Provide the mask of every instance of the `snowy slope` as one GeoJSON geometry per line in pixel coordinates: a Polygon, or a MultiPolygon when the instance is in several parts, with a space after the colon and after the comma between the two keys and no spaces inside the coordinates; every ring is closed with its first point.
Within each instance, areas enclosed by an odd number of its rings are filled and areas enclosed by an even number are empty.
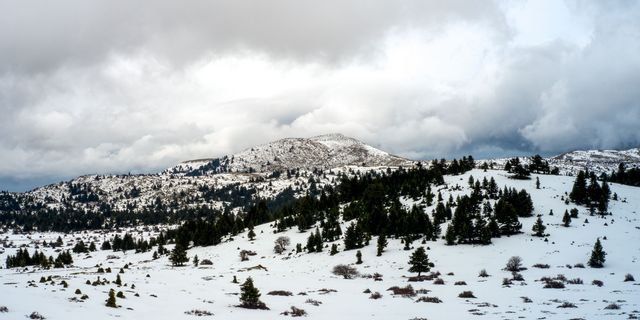
{"type": "MultiPolygon", "coordinates": [[[[223,171],[236,172],[271,172],[276,170],[299,169],[311,170],[316,169],[323,170],[352,165],[365,166],[409,166],[414,165],[412,161],[388,153],[367,145],[360,141],[340,134],[329,134],[308,138],[287,138],[250,148],[235,154],[225,156],[219,159],[213,159],[219,162],[218,170],[208,168],[198,174],[215,174],[223,167],[223,171]]],[[[168,170],[168,172],[188,174],[207,164],[197,161],[184,163],[168,170]]]]}
{"type": "MultiPolygon", "coordinates": [[[[628,168],[635,167],[640,167],[640,147],[626,150],[580,150],[565,153],[544,159],[548,161],[551,168],[556,167],[559,169],[561,175],[575,175],[578,171],[587,169],[599,175],[603,173],[609,174],[613,171],[617,171],[620,163],[624,163],[628,168]]],[[[494,163],[495,168],[502,168],[510,158],[500,158],[477,161],[480,162],[494,163]]],[[[523,164],[529,164],[529,156],[521,156],[520,159],[523,164]]]]}
{"type": "MultiPolygon", "coordinates": [[[[272,252],[274,238],[283,235],[291,237],[291,249],[298,243],[304,243],[310,232],[301,233],[294,229],[277,235],[269,225],[256,226],[256,241],[249,241],[244,233],[217,246],[189,249],[188,255],[213,260],[213,267],[171,267],[166,257],[153,261],[150,252],[141,254],[101,251],[85,255],[74,254],[74,267],[61,270],[40,270],[36,268],[0,270],[0,306],[8,307],[8,313],[0,313],[0,318],[20,319],[36,310],[49,319],[195,319],[183,312],[195,309],[206,310],[214,314],[210,319],[285,319],[280,313],[294,306],[305,309],[309,319],[626,319],[640,316],[640,287],[637,282],[622,282],[626,272],[640,278],[640,193],[637,188],[611,183],[611,190],[621,199],[610,204],[612,215],[605,219],[589,215],[583,207],[569,228],[561,227],[562,211],[573,208],[560,198],[572,189],[572,177],[535,175],[528,181],[508,179],[502,171],[473,170],[465,175],[444,177],[449,187],[441,189],[445,198],[471,192],[466,186],[469,174],[478,179],[494,177],[499,185],[527,189],[532,197],[536,214],[542,214],[549,234],[548,241],[529,235],[535,217],[522,219],[524,234],[496,239],[488,246],[457,245],[447,247],[442,240],[425,243],[429,256],[446,284],[438,286],[430,282],[407,283],[409,251],[404,251],[399,239],[389,239],[389,245],[381,257],[375,256],[375,238],[362,251],[364,264],[355,266],[361,274],[382,273],[383,281],[360,277],[347,281],[330,273],[336,263],[355,263],[355,251],[342,252],[342,240],[336,241],[341,252],[331,257],[328,252],[296,254],[291,250],[280,256],[272,252]],[[270,311],[237,309],[239,285],[231,283],[234,274],[241,282],[251,275],[270,311]],[[515,255],[521,256],[528,270],[522,271],[525,282],[509,287],[502,286],[502,279],[512,275],[502,270],[507,259],[515,255]],[[608,256],[603,269],[569,267],[587,261],[596,237],[601,237],[608,256]],[[567,284],[566,289],[544,289],[539,279],[545,276],[554,277],[561,273],[569,279],[581,278],[585,284],[567,284]],[[114,281],[117,271],[126,263],[132,264],[121,276],[127,287],[85,285],[101,276],[114,281]],[[394,297],[387,288],[408,285],[429,291],[412,298],[394,297]],[[126,297],[117,301],[121,308],[113,309],[103,306],[110,288],[123,291],[126,297]],[[241,263],[237,255],[240,249],[254,250],[258,254],[241,263]],[[90,297],[84,302],[71,302],[76,287],[90,297]],[[114,274],[97,275],[97,264],[113,267],[114,274]],[[439,304],[416,302],[422,296],[437,297],[443,301],[439,304]],[[288,297],[266,295],[271,290],[287,290],[294,294],[288,297]],[[55,285],[37,283],[40,277],[54,275],[55,285]],[[464,290],[474,291],[475,299],[464,299],[456,297],[464,290]],[[365,289],[383,294],[381,299],[371,300],[365,289]],[[531,268],[536,263],[550,264],[550,269],[531,268]],[[574,303],[577,308],[558,308],[564,302],[574,303]],[[492,276],[485,278],[477,277],[482,268],[492,276]],[[605,310],[610,303],[616,303],[620,310],[605,310]],[[256,265],[263,265],[267,270],[245,270],[256,265]],[[58,284],[63,278],[70,284],[66,290],[58,284]],[[596,279],[604,281],[602,288],[590,284],[596,279]],[[542,189],[535,189],[535,176],[540,178],[542,189]],[[323,303],[317,306],[306,303],[309,298],[323,303]],[[332,289],[337,291],[324,294],[320,289],[332,289]],[[465,281],[467,285],[455,285],[455,281],[465,281]],[[521,297],[527,297],[533,302],[525,303],[521,297]],[[28,286],[30,280],[35,280],[35,286],[28,286]],[[112,254],[119,259],[106,259],[112,254]]],[[[54,233],[15,235],[7,230],[2,236],[6,247],[0,255],[0,261],[23,245],[32,250],[41,240],[52,241],[59,235],[54,233]]],[[[114,233],[84,232],[62,235],[68,248],[78,239],[101,241],[114,233]]],[[[150,237],[156,232],[139,230],[136,236],[150,237]]],[[[414,200],[403,200],[408,205],[414,200]]]]}

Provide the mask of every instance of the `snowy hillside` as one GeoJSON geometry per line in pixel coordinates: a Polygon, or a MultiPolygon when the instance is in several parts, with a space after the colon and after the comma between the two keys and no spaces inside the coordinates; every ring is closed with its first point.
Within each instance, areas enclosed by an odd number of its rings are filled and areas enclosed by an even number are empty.
{"type": "Polygon", "coordinates": [[[619,164],[623,163],[629,167],[640,167],[640,148],[636,148],[625,150],[599,150],[575,151],[562,154],[548,159],[551,165],[557,165],[563,167],[567,172],[574,173],[585,168],[589,168],[589,170],[598,173],[609,173],[613,171],[617,171],[619,164]]]}
{"type": "MultiPolygon", "coordinates": [[[[619,200],[610,202],[611,216],[590,216],[586,208],[563,202],[573,183],[573,177],[534,175],[532,180],[510,180],[503,171],[476,169],[459,176],[445,176],[446,186],[437,187],[444,199],[472,192],[467,183],[470,174],[478,180],[494,177],[498,185],[526,189],[531,195],[536,215],[541,215],[549,235],[543,238],[533,237],[530,233],[536,217],[521,219],[523,234],[493,239],[490,245],[446,245],[444,240],[412,243],[410,251],[404,250],[400,239],[388,238],[389,244],[380,257],[376,256],[376,236],[361,250],[363,263],[356,264],[356,250],[344,251],[343,238],[326,244],[322,253],[296,253],[295,244],[304,244],[314,228],[302,233],[294,228],[276,235],[269,224],[255,226],[256,240],[249,241],[246,231],[215,246],[190,248],[187,254],[189,258],[210,259],[213,265],[172,267],[166,255],[154,260],[151,252],[141,253],[101,250],[84,254],[73,254],[74,264],[69,268],[44,270],[38,267],[0,269],[1,284],[0,319],[22,319],[36,311],[48,319],[195,319],[194,310],[212,313],[204,319],[285,319],[284,311],[291,311],[292,306],[305,310],[308,319],[635,319],[640,316],[640,287],[637,281],[624,281],[627,273],[640,278],[640,193],[637,188],[615,184],[609,185],[619,200]],[[434,280],[408,282],[409,255],[419,246],[424,246],[433,264],[434,280]],[[262,294],[260,298],[271,310],[238,309],[240,285],[250,276],[262,294]],[[585,267],[597,236],[607,253],[604,269],[585,267]],[[519,272],[523,279],[516,282],[513,273],[503,270],[510,256],[520,256],[526,269],[519,272]],[[360,275],[350,280],[332,274],[331,269],[338,264],[347,264],[356,268],[360,275]],[[273,252],[274,239],[281,236],[290,237],[291,244],[281,256],[273,252]],[[125,298],[117,298],[118,308],[105,307],[105,301],[111,288],[123,292],[125,298]],[[567,227],[562,225],[562,212],[578,207],[580,215],[567,227]],[[387,289],[411,285],[415,292],[407,296],[397,295],[387,289]],[[544,277],[559,279],[563,289],[544,288],[544,277]],[[248,261],[240,261],[239,250],[255,251],[248,261]],[[331,244],[337,244],[339,252],[332,256],[328,252],[331,244]],[[475,298],[458,298],[463,291],[471,291],[475,298]],[[111,268],[111,273],[97,273],[98,267],[111,268]],[[91,285],[97,278],[106,279],[109,283],[91,285]],[[123,285],[113,283],[119,273],[123,285]],[[540,179],[541,189],[535,187],[535,177],[540,179]],[[489,277],[478,277],[483,268],[489,277]],[[284,291],[279,295],[269,295],[273,291],[284,291]],[[376,292],[381,294],[379,299],[371,298],[376,292]],[[240,284],[231,283],[235,275],[240,284]]],[[[53,242],[60,235],[67,250],[79,241],[100,243],[126,231],[101,231],[64,234],[53,233],[13,234],[8,230],[3,230],[0,262],[20,248],[45,250],[47,257],[61,250],[42,246],[42,241],[53,242]]],[[[134,238],[158,236],[154,228],[142,227],[133,232],[134,238]]],[[[425,200],[403,198],[402,203],[408,206],[425,200]]],[[[423,210],[430,213],[435,204],[423,210]]],[[[346,230],[347,222],[342,221],[342,229],[346,230]]]]}
{"type": "MultiPolygon", "coordinates": [[[[603,173],[609,174],[613,171],[617,171],[620,163],[624,163],[629,168],[640,167],[640,148],[634,148],[626,150],[581,150],[569,152],[554,156],[545,159],[551,167],[557,167],[561,175],[575,175],[578,171],[587,169],[599,175],[603,173]]],[[[497,168],[501,168],[511,158],[494,159],[482,160],[478,162],[484,162],[493,163],[497,168]]],[[[519,158],[523,164],[529,164],[530,158],[523,156],[519,158]]]]}
{"type": "MultiPolygon", "coordinates": [[[[254,194],[253,198],[272,198],[288,189],[296,196],[303,195],[311,188],[318,188],[335,183],[341,174],[352,175],[359,171],[364,171],[413,166],[416,162],[392,155],[340,134],[330,134],[309,138],[287,138],[251,148],[236,154],[216,159],[203,159],[186,161],[157,174],[129,175],[91,175],[79,177],[70,181],[41,187],[27,193],[11,194],[23,211],[36,211],[42,208],[80,210],[96,212],[105,208],[118,211],[128,210],[139,211],[172,205],[178,208],[194,208],[202,206],[220,209],[227,207],[233,210],[238,210],[237,204],[232,203],[233,197],[210,196],[216,190],[234,189],[250,189],[254,194]]],[[[5,211],[0,205],[0,212],[5,211]]]]}
{"type": "Polygon", "coordinates": [[[360,141],[340,134],[330,134],[307,138],[287,138],[250,148],[236,154],[225,156],[219,159],[213,159],[209,162],[199,161],[190,161],[168,169],[166,173],[200,175],[213,174],[221,172],[270,172],[278,170],[297,169],[311,170],[316,169],[323,170],[352,165],[367,167],[374,166],[412,166],[414,162],[385,152],[367,145],[360,141]]]}

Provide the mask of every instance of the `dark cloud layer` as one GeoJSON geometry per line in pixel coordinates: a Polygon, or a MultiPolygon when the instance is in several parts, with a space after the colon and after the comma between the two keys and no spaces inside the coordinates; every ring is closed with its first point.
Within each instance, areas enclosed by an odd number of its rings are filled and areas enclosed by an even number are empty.
{"type": "Polygon", "coordinates": [[[416,159],[475,153],[476,157],[537,152],[548,154],[582,148],[626,148],[640,145],[640,54],[640,5],[628,2],[538,1],[525,2],[427,1],[257,1],[235,0],[211,1],[61,1],[49,4],[30,0],[0,1],[0,189],[22,190],[45,182],[92,172],[152,172],[186,159],[217,156],[286,136],[306,136],[339,131],[389,151],[416,159]]]}

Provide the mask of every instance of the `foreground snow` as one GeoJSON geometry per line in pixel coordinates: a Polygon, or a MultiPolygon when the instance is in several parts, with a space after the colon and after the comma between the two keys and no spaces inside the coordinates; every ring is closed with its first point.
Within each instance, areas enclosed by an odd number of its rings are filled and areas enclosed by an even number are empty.
{"type": "MultiPolygon", "coordinates": [[[[309,319],[515,319],[519,318],[534,319],[622,319],[640,316],[640,288],[637,282],[622,282],[626,273],[639,277],[640,239],[640,193],[638,188],[612,184],[612,191],[618,194],[620,201],[611,201],[610,209],[613,214],[605,219],[590,215],[581,207],[579,216],[568,229],[560,225],[563,212],[576,206],[565,204],[560,198],[572,189],[573,177],[539,176],[543,189],[535,190],[535,180],[521,181],[507,179],[503,172],[474,170],[464,175],[445,178],[449,186],[462,185],[463,191],[442,190],[444,196],[470,193],[466,186],[470,173],[477,179],[494,176],[500,187],[505,185],[527,189],[532,195],[536,214],[542,214],[549,234],[548,242],[529,235],[535,218],[522,219],[524,234],[494,240],[490,246],[445,246],[443,240],[423,244],[446,284],[436,286],[430,281],[408,283],[408,262],[411,251],[404,251],[399,239],[389,239],[389,246],[380,258],[375,255],[375,238],[362,251],[364,263],[355,266],[361,274],[383,274],[383,282],[363,277],[345,280],[330,273],[333,266],[340,263],[351,264],[355,263],[355,249],[330,256],[328,247],[321,253],[290,253],[297,243],[305,244],[308,234],[294,230],[274,235],[269,224],[256,227],[257,240],[249,241],[244,233],[218,246],[190,249],[187,255],[212,260],[214,266],[171,267],[166,256],[152,261],[152,252],[140,254],[102,251],[86,254],[74,254],[74,266],[66,269],[41,270],[37,268],[0,270],[0,306],[7,306],[9,313],[0,313],[0,319],[22,319],[35,310],[49,319],[110,319],[185,319],[196,318],[184,312],[197,309],[213,312],[212,319],[278,319],[286,316],[280,314],[294,306],[307,310],[309,319]],[[242,282],[251,275],[270,311],[237,309],[239,285],[231,282],[234,275],[242,282]],[[522,285],[515,281],[512,287],[502,287],[502,280],[512,274],[502,270],[508,258],[515,255],[522,257],[527,270],[520,273],[526,278],[522,285]],[[604,269],[567,268],[579,263],[586,264],[596,237],[601,237],[607,255],[604,269]],[[554,277],[561,273],[569,279],[581,278],[585,284],[567,284],[565,289],[543,289],[542,276],[554,277]],[[388,287],[408,285],[430,291],[412,298],[393,296],[388,287]],[[128,263],[132,265],[121,276],[124,286],[119,288],[113,283],[102,286],[86,285],[87,280],[93,281],[99,276],[113,281],[121,267],[128,263]],[[292,244],[286,254],[273,254],[273,241],[280,235],[290,236],[292,244]],[[118,299],[119,309],[104,307],[109,288],[124,292],[126,299],[118,299]],[[238,255],[240,249],[257,251],[249,260],[241,263],[238,255]],[[70,302],[77,288],[90,297],[83,302],[70,302]],[[443,303],[415,302],[420,296],[439,297],[443,303]],[[293,296],[272,296],[266,294],[274,290],[292,291],[293,296]],[[112,268],[111,274],[96,274],[98,264],[112,268]],[[457,298],[462,291],[474,291],[475,299],[457,298]],[[39,283],[41,276],[53,276],[54,285],[39,283]],[[383,294],[381,299],[373,300],[365,289],[383,294]],[[535,263],[550,264],[550,269],[531,268],[535,263]],[[620,310],[604,310],[611,302],[620,305],[620,310]],[[564,302],[574,303],[577,308],[557,308],[564,302]],[[492,276],[485,278],[477,277],[482,268],[492,276]],[[594,279],[604,281],[602,288],[590,284],[594,279]],[[309,299],[320,301],[318,307],[305,302],[309,299]],[[65,290],[59,283],[63,279],[70,285],[65,290]],[[259,264],[267,269],[246,270],[259,264]],[[453,285],[457,281],[466,281],[466,286],[453,285]],[[524,304],[522,297],[528,297],[533,302],[524,304]],[[332,289],[336,292],[324,293],[321,289],[332,289]],[[28,281],[34,281],[36,286],[29,286],[28,281]]],[[[33,252],[34,241],[53,241],[60,235],[55,233],[16,235],[6,233],[2,237],[18,246],[25,245],[33,252]]],[[[95,233],[66,234],[62,239],[69,248],[75,239],[94,240],[98,246],[114,233],[95,233]]],[[[18,249],[6,247],[0,257],[2,262],[18,249]]],[[[154,232],[138,230],[134,238],[154,236],[154,232]]],[[[46,248],[47,255],[53,254],[52,249],[46,248]]],[[[417,240],[412,247],[422,245],[417,240]]]]}

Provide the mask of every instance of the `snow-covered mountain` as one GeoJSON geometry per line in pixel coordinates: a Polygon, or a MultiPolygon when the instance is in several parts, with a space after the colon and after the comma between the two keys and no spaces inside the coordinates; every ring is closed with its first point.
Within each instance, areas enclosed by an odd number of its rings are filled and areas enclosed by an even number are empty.
{"type": "Polygon", "coordinates": [[[564,169],[565,171],[573,174],[579,170],[583,170],[587,168],[591,171],[598,173],[610,173],[617,170],[620,163],[624,163],[628,167],[636,167],[640,166],[640,147],[626,150],[600,150],[574,151],[555,156],[548,159],[551,166],[555,165],[564,169]]]}
{"type": "Polygon", "coordinates": [[[238,153],[215,159],[197,160],[187,161],[166,170],[165,173],[192,175],[209,175],[224,172],[270,172],[278,170],[299,169],[311,170],[316,169],[324,170],[352,165],[365,167],[380,166],[411,166],[413,161],[393,155],[368,145],[356,139],[339,134],[329,134],[308,138],[287,138],[250,148],[238,153]]]}
{"type": "MultiPolygon", "coordinates": [[[[185,161],[158,174],[124,175],[87,175],[65,182],[44,186],[26,193],[11,194],[24,210],[47,208],[63,209],[68,208],[95,212],[106,207],[115,210],[129,210],[138,211],[160,205],[171,205],[176,208],[208,206],[213,208],[234,207],[231,196],[211,196],[212,191],[226,188],[230,190],[249,189],[254,198],[271,198],[287,190],[297,196],[305,194],[310,188],[319,188],[336,182],[341,174],[351,175],[355,172],[412,166],[417,162],[393,155],[341,134],[330,134],[309,138],[287,138],[251,148],[238,153],[217,158],[185,161]]],[[[4,209],[0,201],[0,213],[4,209]]]]}
{"type": "MultiPolygon", "coordinates": [[[[577,150],[546,158],[551,168],[557,167],[561,175],[574,175],[581,170],[588,170],[599,175],[603,173],[609,174],[613,171],[617,171],[620,164],[623,163],[627,168],[640,167],[640,147],[626,150],[577,150]]],[[[499,168],[504,166],[507,161],[512,158],[500,158],[496,159],[480,160],[493,164],[499,168]]],[[[530,160],[529,156],[521,156],[520,159],[523,164],[529,164],[530,160]]]]}
{"type": "MultiPolygon", "coordinates": [[[[0,199],[0,212],[14,210],[18,206],[28,212],[49,208],[83,210],[97,212],[102,209],[139,211],[169,205],[173,208],[192,208],[206,206],[219,209],[225,207],[235,210],[240,210],[230,194],[235,190],[248,190],[252,198],[273,198],[285,191],[296,196],[302,196],[311,189],[319,189],[327,185],[335,185],[342,174],[350,175],[371,170],[382,170],[413,166],[419,162],[393,155],[341,134],[330,134],[307,138],[287,138],[250,148],[238,153],[217,158],[192,160],[183,162],[156,174],[128,175],[87,175],[68,181],[41,187],[26,193],[4,193],[0,199]],[[211,196],[217,190],[228,191],[211,196]]],[[[588,169],[597,173],[610,172],[617,169],[620,162],[630,167],[640,166],[640,148],[621,151],[607,150],[574,151],[546,159],[552,167],[559,167],[561,175],[573,175],[579,170],[588,169]]],[[[488,161],[494,163],[499,168],[509,159],[493,159],[488,161]]],[[[522,162],[527,163],[529,158],[523,157],[522,162]]]]}

